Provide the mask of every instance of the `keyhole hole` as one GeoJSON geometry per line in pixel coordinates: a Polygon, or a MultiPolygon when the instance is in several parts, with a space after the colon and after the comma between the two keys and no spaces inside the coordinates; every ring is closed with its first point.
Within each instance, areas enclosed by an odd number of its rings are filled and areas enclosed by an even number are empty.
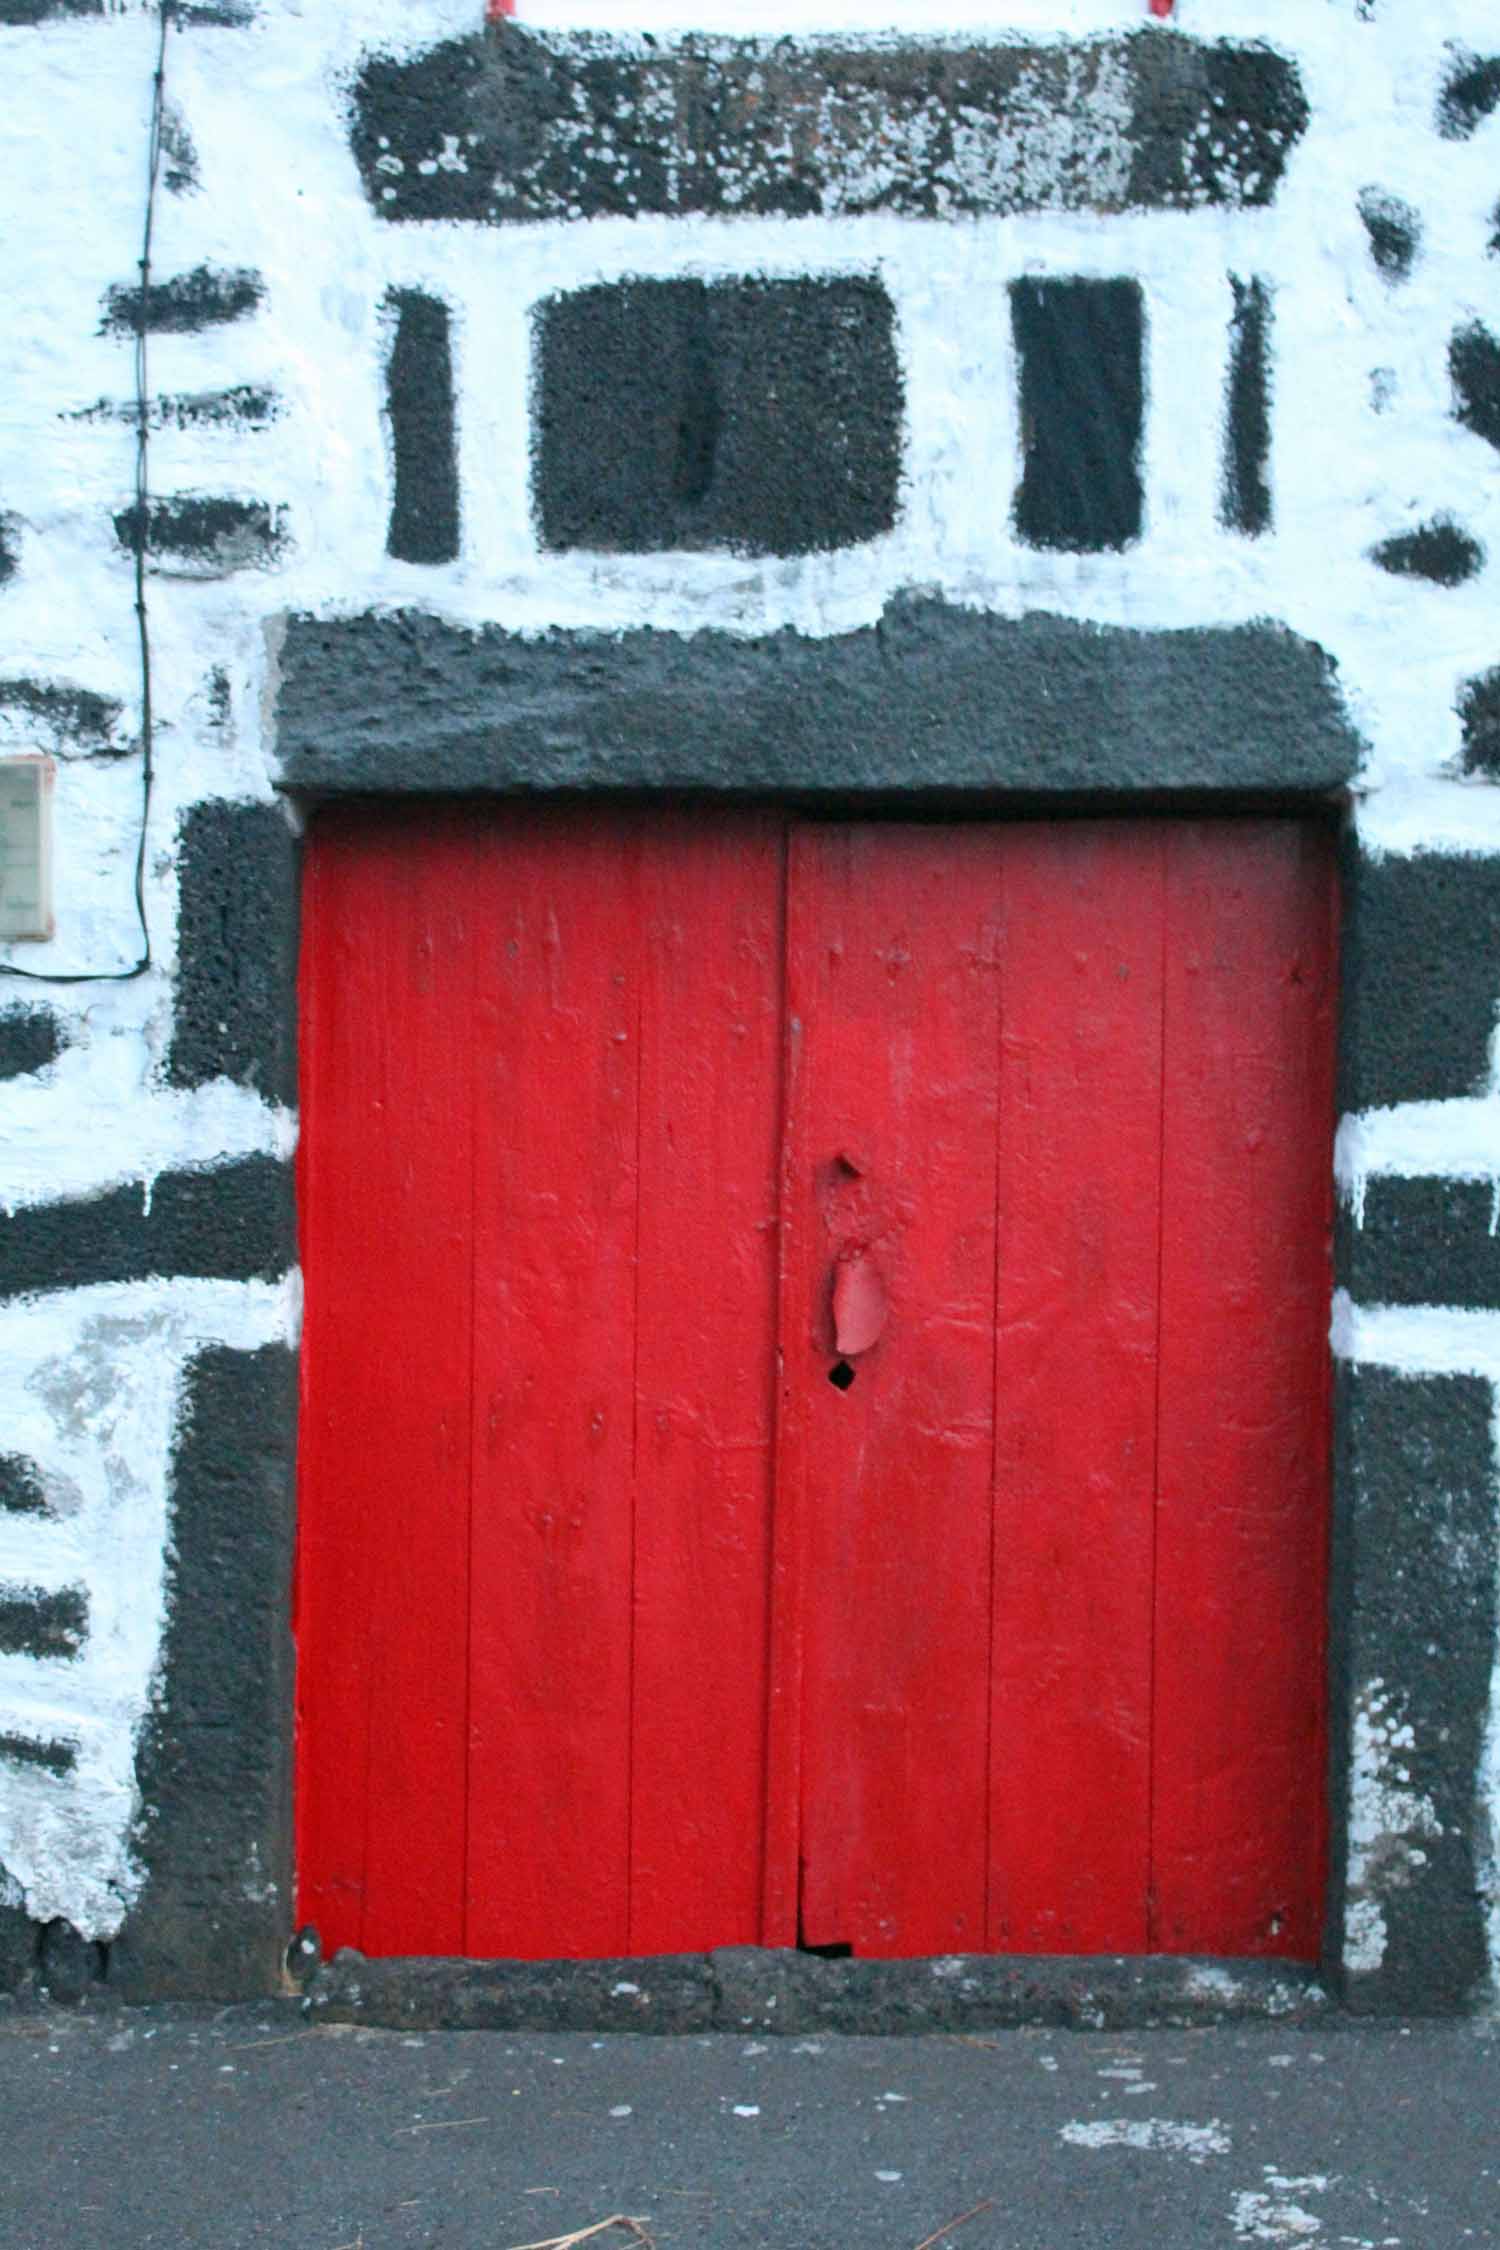
{"type": "Polygon", "coordinates": [[[854,1384],[856,1371],[846,1360],[840,1359],[829,1372],[829,1380],[839,1391],[846,1391],[854,1384]]]}

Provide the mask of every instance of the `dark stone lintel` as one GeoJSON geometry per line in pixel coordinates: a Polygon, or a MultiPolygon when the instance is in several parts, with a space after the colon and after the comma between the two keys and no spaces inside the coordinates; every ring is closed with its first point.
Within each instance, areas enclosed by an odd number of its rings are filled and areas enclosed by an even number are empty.
{"type": "Polygon", "coordinates": [[[292,616],[281,642],[278,738],[282,784],[320,794],[681,790],[711,794],[917,796],[963,792],[1059,799],[1192,791],[1285,797],[1335,794],[1351,779],[1363,749],[1341,701],[1333,662],[1318,646],[1274,624],[1148,632],[1093,626],[1040,614],[1009,620],[924,598],[901,598],[874,625],[819,640],[788,629],[753,639],[719,633],[555,631],[536,638],[451,624],[425,613],[366,614],[337,622],[292,616]]]}

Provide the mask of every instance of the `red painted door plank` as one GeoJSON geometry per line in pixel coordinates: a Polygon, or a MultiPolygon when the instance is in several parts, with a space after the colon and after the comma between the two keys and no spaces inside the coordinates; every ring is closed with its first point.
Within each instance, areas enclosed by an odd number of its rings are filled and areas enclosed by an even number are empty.
{"type": "Polygon", "coordinates": [[[1004,896],[999,1116],[990,1945],[1003,1952],[1142,1951],[1146,1943],[1160,1137],[1163,875],[1160,829],[1087,823],[1013,828],[995,853],[1004,896]]]}
{"type": "Polygon", "coordinates": [[[326,817],[310,859],[304,981],[303,1260],[308,1283],[304,1331],[299,1636],[301,1918],[317,1924],[328,1947],[351,1943],[371,1952],[462,1950],[472,1116],[469,1021],[473,955],[471,846],[461,819],[432,820],[416,854],[398,831],[355,814],[326,817]]]}
{"type": "Polygon", "coordinates": [[[1302,823],[1186,824],[1171,831],[1169,848],[1153,1848],[1154,1950],[1316,1957],[1324,1874],[1325,1587],[1336,896],[1329,838],[1302,823]]]}
{"type": "Polygon", "coordinates": [[[639,914],[642,949],[636,1500],[630,1950],[644,1954],[759,1941],[766,1774],[766,1615],[774,1407],[784,825],[773,818],[677,819],[645,824],[639,914]]]}
{"type": "Polygon", "coordinates": [[[480,1119],[474,1225],[474,1453],[469,1710],[468,1950],[477,1955],[584,1956],[628,1951],[635,1318],[640,991],[638,829],[629,821],[540,815],[497,822],[487,881],[494,891],[493,941],[480,965],[477,1090],[480,1119]]]}
{"type": "Polygon", "coordinates": [[[981,831],[826,826],[797,836],[790,881],[811,891],[816,912],[790,918],[812,948],[800,981],[803,1057],[790,1133],[801,1261],[783,1341],[789,1384],[802,1387],[801,1469],[807,1513],[803,1680],[801,1931],[806,1944],[850,1944],[860,1954],[944,1953],[983,1946],[994,1274],[994,1127],[998,1021],[992,839],[981,831]],[[869,1265],[890,1308],[879,1340],[853,1363],[853,1383],[838,1389],[832,1310],[836,1270],[869,1265]]]}

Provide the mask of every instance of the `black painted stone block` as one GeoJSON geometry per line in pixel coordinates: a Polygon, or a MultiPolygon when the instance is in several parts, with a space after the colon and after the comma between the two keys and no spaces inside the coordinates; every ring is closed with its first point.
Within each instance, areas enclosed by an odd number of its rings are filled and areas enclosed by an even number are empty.
{"type": "Polygon", "coordinates": [[[1366,1181],[1362,1225],[1356,1227],[1349,1212],[1341,1214],[1339,1273],[1356,1302],[1408,1305],[1430,1304],[1500,1308],[1500,1238],[1494,1230],[1495,1194],[1489,1182],[1377,1176],[1366,1181]]]}
{"type": "Polygon", "coordinates": [[[48,681],[15,677],[0,680],[0,708],[13,711],[71,742],[91,756],[122,755],[132,746],[120,738],[124,715],[121,702],[88,689],[48,681]]]}
{"type": "Polygon", "coordinates": [[[25,1769],[40,1769],[60,1777],[70,1774],[77,1763],[77,1745],[65,1740],[40,1739],[4,1731],[0,1736],[0,1760],[25,1769]]]}
{"type": "Polygon", "coordinates": [[[1449,369],[1456,400],[1456,417],[1461,424],[1494,446],[1500,449],[1500,342],[1482,323],[1474,322],[1455,332],[1449,346],[1449,369]]]}
{"type": "Polygon", "coordinates": [[[0,1453],[0,1512],[45,1515],[51,1512],[40,1470],[34,1462],[19,1453],[0,1453]]]}
{"type": "Polygon", "coordinates": [[[1495,1639],[1495,1502],[1491,1386],[1475,1376],[1412,1377],[1366,1366],[1345,1371],[1341,1387],[1343,1495],[1336,1578],[1356,1726],[1367,1741],[1376,1736],[1375,1778],[1390,1783],[1397,1799],[1391,1833],[1352,1839],[1367,1864],[1343,1904],[1347,1914],[1372,1901],[1384,1921],[1384,1959],[1347,1980],[1346,1998],[1359,2009],[1447,2012],[1471,2002],[1488,1971],[1479,1875],[1484,1832],[1477,1782],[1495,1639]],[[1381,1750],[1377,1739],[1394,1731],[1401,1739],[1381,1750]]]}
{"type": "Polygon", "coordinates": [[[699,35],[645,40],[542,31],[510,22],[406,56],[373,55],[355,81],[351,141],[372,210],[384,220],[514,221],[661,214],[844,216],[875,210],[928,219],[1036,210],[1239,209],[1269,205],[1310,116],[1295,64],[1267,45],[1139,33],[1077,41],[761,40],[699,35]],[[463,167],[441,161],[448,144],[463,148],[463,167]]]}
{"type": "Polygon", "coordinates": [[[14,577],[19,566],[20,527],[17,518],[6,512],[0,512],[0,585],[6,584],[14,577]]]}
{"type": "Polygon", "coordinates": [[[15,26],[28,26],[59,18],[99,17],[105,13],[105,0],[0,0],[0,25],[15,26]]]}
{"type": "Polygon", "coordinates": [[[917,597],[892,601],[877,624],[837,635],[561,631],[539,636],[458,627],[421,612],[367,614],[341,621],[291,617],[280,645],[277,749],[284,780],[317,793],[626,790],[791,796],[816,791],[939,799],[953,791],[1077,797],[1198,790],[1326,794],[1347,784],[1363,754],[1326,653],[1275,625],[1139,633],[1038,615],[1009,620],[917,597]]]}
{"type": "Polygon", "coordinates": [[[387,412],[393,451],[393,494],[386,549],[395,558],[426,565],[453,561],[459,550],[459,497],[450,311],[441,301],[415,290],[396,290],[387,301],[395,316],[395,330],[386,372],[387,412]]]}
{"type": "Polygon", "coordinates": [[[98,1283],[177,1275],[236,1279],[276,1279],[295,1262],[295,1230],[290,1167],[269,1156],[254,1156],[209,1169],[162,1175],[148,1192],[136,1183],[92,1197],[25,1206],[0,1216],[0,1299],[98,1283]]]}
{"type": "Polygon", "coordinates": [[[0,1007],[0,1080],[42,1071],[56,1059],[64,1044],[58,1020],[49,1009],[25,1007],[0,1007]]]}
{"type": "Polygon", "coordinates": [[[22,1654],[37,1658],[71,1659],[79,1654],[88,1631],[88,1603],[84,1590],[75,1586],[49,1592],[34,1587],[0,1587],[0,1654],[22,1654]]]}
{"type": "Polygon", "coordinates": [[[1485,548],[1449,516],[1437,516],[1408,533],[1388,537],[1370,550],[1371,559],[1382,569],[1393,575],[1420,578],[1442,586],[1455,586],[1469,580],[1484,566],[1485,548]]]}
{"type": "Polygon", "coordinates": [[[159,1700],[145,1727],[136,1765],[142,1805],[151,1808],[135,1840],[148,1877],[141,1897],[111,1950],[108,1981],[125,1998],[234,1999],[275,1991],[291,1918],[290,1748],[293,1656],[289,1632],[297,1362],[291,1352],[273,1345],[251,1353],[208,1349],[192,1363],[173,1466],[168,1611],[159,1700]]]}
{"type": "Polygon", "coordinates": [[[1013,514],[1021,538],[1039,548],[1084,551],[1121,548],[1140,535],[1142,512],[1140,460],[1144,397],[1143,361],[1144,317],[1140,287],[1130,280],[1026,279],[1011,284],[1012,325],[1020,364],[1023,471],[1013,514]]]}
{"type": "Polygon", "coordinates": [[[797,554],[864,541],[890,529],[895,520],[901,456],[902,387],[889,296],[873,277],[849,276],[827,279],[630,281],[584,289],[543,303],[536,316],[533,392],[534,499],[541,538],[546,547],[628,552],[729,547],[746,553],[797,554]]]}
{"type": "Polygon", "coordinates": [[[21,1907],[0,1906],[0,1993],[12,1993],[30,1979],[36,1967],[40,1934],[37,1926],[21,1907]]]}
{"type": "Polygon", "coordinates": [[[1270,527],[1272,514],[1269,468],[1272,292],[1258,277],[1245,282],[1231,275],[1233,302],[1225,408],[1224,467],[1220,519],[1227,527],[1248,536],[1258,536],[1270,527]]]}
{"type": "Polygon", "coordinates": [[[1458,704],[1463,739],[1462,764],[1464,771],[1500,780],[1500,666],[1465,683],[1458,704]]]}
{"type": "Polygon", "coordinates": [[[1393,285],[1410,278],[1420,249],[1423,230],[1420,216],[1412,205],[1386,190],[1371,186],[1361,190],[1356,204],[1369,241],[1372,259],[1381,275],[1393,285]]]}
{"type": "Polygon", "coordinates": [[[1437,855],[1351,859],[1346,878],[1341,1106],[1348,1111],[1480,1092],[1488,1077],[1490,1041],[1500,1000],[1500,859],[1437,855]]]}
{"type": "MultiPolygon", "coordinates": [[[[264,299],[265,285],[260,274],[248,268],[223,269],[201,265],[184,273],[149,283],[144,304],[144,327],[153,332],[193,332],[245,318],[257,311],[264,299]]],[[[143,307],[138,283],[112,284],[105,294],[101,327],[103,333],[133,335],[142,323],[143,307]]]]}
{"type": "Polygon", "coordinates": [[[223,1076],[256,1089],[268,1099],[292,1105],[296,1098],[295,989],[298,923],[298,844],[279,805],[209,801],[190,807],[181,820],[178,855],[179,905],[172,1039],[166,1056],[166,1076],[171,1084],[193,1087],[223,1076]]]}
{"type": "Polygon", "coordinates": [[[179,494],[150,501],[143,515],[137,502],[116,513],[113,519],[118,545],[133,555],[144,528],[145,552],[153,568],[178,576],[219,577],[247,568],[266,568],[280,559],[289,540],[286,508],[235,496],[179,494]]]}
{"type": "Polygon", "coordinates": [[[1450,139],[1469,139],[1500,104],[1500,56],[1482,57],[1461,49],[1454,56],[1439,95],[1438,124],[1443,137],[1450,139]]]}
{"type": "Polygon", "coordinates": [[[36,1965],[37,1983],[52,2001],[63,2003],[79,2002],[105,1974],[105,1948],[84,1938],[71,1924],[59,1918],[41,1928],[36,1965]]]}

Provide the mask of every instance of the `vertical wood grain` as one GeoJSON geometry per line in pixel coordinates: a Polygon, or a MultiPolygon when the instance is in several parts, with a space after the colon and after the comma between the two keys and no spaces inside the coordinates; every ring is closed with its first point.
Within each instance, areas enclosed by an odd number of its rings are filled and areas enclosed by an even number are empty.
{"type": "Polygon", "coordinates": [[[691,816],[654,820],[642,830],[640,1168],[630,1950],[645,1953],[759,1942],[766,1786],[767,1611],[774,1401],[784,828],[775,818],[739,817],[710,823],[691,816]]]}
{"type": "Polygon", "coordinates": [[[1154,1950],[1315,1958],[1319,1947],[1325,1860],[1324,1759],[1330,1263],[1336,931],[1331,839],[1306,823],[1185,823],[1169,832],[1152,1881],[1154,1950]]]}
{"type": "Polygon", "coordinates": [[[317,1924],[326,1948],[348,1943],[373,1953],[462,1950],[465,1793],[466,1597],[469,1490],[473,922],[474,854],[461,818],[428,820],[417,852],[399,829],[377,818],[342,812],[319,819],[309,847],[303,990],[304,1143],[301,1171],[305,1308],[298,1597],[300,1918],[317,1924]]]}
{"type": "Polygon", "coordinates": [[[584,1956],[628,1951],[640,973],[638,829],[615,817],[509,815],[495,837],[493,937],[479,966],[478,1133],[474,1223],[474,1483],[470,1609],[467,1949],[476,1954],[584,1956]]]}
{"type": "Polygon", "coordinates": [[[803,1063],[791,1133],[799,1254],[781,1346],[799,1403],[805,1524],[801,1929],[806,1944],[850,1944],[859,1954],[945,1953],[984,1944],[994,1277],[994,1131],[998,1037],[991,840],[981,831],[829,826],[804,833],[791,875],[811,890],[815,909],[788,917],[812,955],[801,971],[803,1063]],[[828,1380],[837,1359],[830,1315],[834,1266],[853,1253],[872,1260],[889,1305],[888,1326],[842,1391],[828,1380]]]}
{"type": "Polygon", "coordinates": [[[1142,1951],[1146,1941],[1159,1218],[1163,856],[1160,829],[1092,822],[1014,828],[996,837],[996,869],[1003,886],[998,1181],[990,1944],[1005,1952],[1142,1951]]]}

